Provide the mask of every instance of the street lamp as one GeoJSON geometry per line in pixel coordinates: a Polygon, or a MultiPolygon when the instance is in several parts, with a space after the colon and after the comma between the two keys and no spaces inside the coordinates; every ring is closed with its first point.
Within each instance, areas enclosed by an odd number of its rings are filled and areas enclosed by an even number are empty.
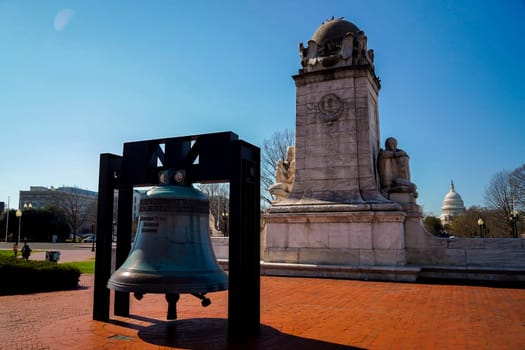
{"type": "Polygon", "coordinates": [[[518,213],[514,208],[511,213],[510,220],[511,220],[513,237],[517,238],[518,236],[517,221],[518,223],[518,213]]]}
{"type": "Polygon", "coordinates": [[[228,236],[228,230],[229,216],[229,212],[222,212],[221,216],[224,224],[224,236],[228,236]]]}
{"type": "Polygon", "coordinates": [[[483,238],[483,234],[484,220],[480,217],[477,222],[479,227],[480,237],[483,238]]]}
{"type": "Polygon", "coordinates": [[[8,201],[6,213],[6,223],[5,240],[6,244],[7,242],[9,226],[9,220],[10,208],[9,210],[10,204],[10,198],[8,195],[8,201]]]}
{"type": "MultiPolygon", "coordinates": [[[[28,203],[24,203],[23,209],[25,210],[23,211],[31,211],[32,209],[32,203],[30,202],[28,203]]],[[[24,237],[24,240],[27,241],[27,237],[24,237]]],[[[20,241],[20,236],[19,239],[20,241]]],[[[26,230],[27,232],[27,229],[26,230]]]]}
{"type": "Polygon", "coordinates": [[[16,243],[18,244],[20,241],[21,225],[22,211],[18,209],[16,212],[16,217],[18,217],[19,221],[18,233],[18,237],[16,243]]]}
{"type": "Polygon", "coordinates": [[[95,242],[96,238],[95,233],[95,225],[93,224],[91,224],[92,242],[92,246],[91,251],[94,252],[95,250],[95,242]]]}

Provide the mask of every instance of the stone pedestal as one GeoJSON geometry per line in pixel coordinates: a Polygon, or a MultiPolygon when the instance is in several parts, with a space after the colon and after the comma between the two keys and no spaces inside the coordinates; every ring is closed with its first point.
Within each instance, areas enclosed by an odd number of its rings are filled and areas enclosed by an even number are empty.
{"type": "Polygon", "coordinates": [[[339,212],[327,210],[323,212],[277,213],[270,214],[265,216],[266,224],[264,233],[265,247],[263,257],[264,262],[279,262],[297,264],[341,265],[354,266],[401,266],[406,264],[404,232],[404,222],[406,214],[400,211],[383,212],[379,211],[346,211],[339,212]]]}

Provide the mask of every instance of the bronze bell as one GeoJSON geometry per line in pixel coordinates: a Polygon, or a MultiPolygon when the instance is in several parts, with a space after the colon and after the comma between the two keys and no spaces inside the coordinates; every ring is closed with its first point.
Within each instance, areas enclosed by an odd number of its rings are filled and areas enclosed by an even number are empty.
{"type": "Polygon", "coordinates": [[[212,247],[208,225],[209,215],[209,203],[206,195],[190,185],[184,184],[184,171],[177,171],[173,177],[173,171],[163,171],[161,175],[161,185],[154,187],[147,192],[147,196],[140,201],[139,220],[135,240],[126,261],[110,277],[107,286],[117,291],[134,293],[135,297],[140,300],[147,293],[164,293],[168,302],[168,319],[176,319],[176,304],[180,293],[189,293],[201,299],[203,306],[208,306],[210,302],[205,293],[226,290],[228,277],[218,264],[212,247]]]}

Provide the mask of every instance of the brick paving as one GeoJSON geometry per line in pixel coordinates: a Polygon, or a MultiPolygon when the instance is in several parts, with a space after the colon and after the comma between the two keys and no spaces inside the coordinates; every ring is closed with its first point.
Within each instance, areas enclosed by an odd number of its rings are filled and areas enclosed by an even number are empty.
{"type": "Polygon", "coordinates": [[[235,346],[227,343],[227,291],[209,294],[213,304],[206,308],[200,307],[200,301],[190,295],[183,294],[178,304],[178,321],[166,321],[166,303],[162,295],[146,295],[142,301],[131,300],[131,316],[127,318],[112,316],[109,322],[92,321],[93,275],[82,275],[79,290],[0,297],[0,349],[238,349],[457,349],[525,349],[525,289],[507,287],[377,282],[306,278],[261,277],[261,334],[255,341],[235,346]]]}

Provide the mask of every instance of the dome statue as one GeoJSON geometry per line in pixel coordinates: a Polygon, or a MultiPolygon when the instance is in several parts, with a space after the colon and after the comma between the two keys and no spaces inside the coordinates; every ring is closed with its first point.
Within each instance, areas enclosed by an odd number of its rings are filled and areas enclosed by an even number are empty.
{"type": "Polygon", "coordinates": [[[360,30],[357,26],[350,22],[345,20],[342,17],[337,19],[331,19],[323,23],[315,32],[312,37],[312,40],[316,42],[319,47],[319,56],[325,56],[335,53],[339,49],[346,34],[351,32],[355,38],[360,30]]]}
{"type": "Polygon", "coordinates": [[[367,38],[364,32],[358,28],[355,24],[345,20],[341,17],[336,19],[334,17],[321,24],[321,25],[314,33],[312,37],[305,45],[299,42],[299,50],[302,68],[302,72],[308,72],[321,70],[326,68],[359,65],[368,65],[373,69],[373,61],[374,55],[373,50],[368,50],[367,45],[367,38]]]}

